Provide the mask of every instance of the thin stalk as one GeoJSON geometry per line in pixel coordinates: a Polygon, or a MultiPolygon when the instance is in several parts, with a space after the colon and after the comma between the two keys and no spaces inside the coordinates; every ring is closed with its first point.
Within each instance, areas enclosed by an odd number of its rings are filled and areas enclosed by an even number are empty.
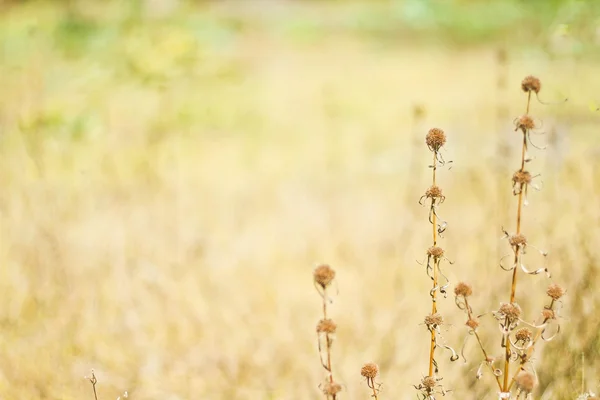
{"type": "MultiPolygon", "coordinates": [[[[328,332],[325,335],[326,342],[326,346],[327,360],[326,368],[329,374],[329,379],[330,383],[334,383],[332,371],[331,354],[331,345],[330,347],[331,341],[328,332]]],[[[323,318],[327,320],[327,298],[326,291],[324,288],[323,295],[323,318]]],[[[336,396],[335,394],[331,397],[335,400],[336,396]]]]}
{"type": "MultiPolygon", "coordinates": [[[[511,288],[510,299],[510,304],[514,303],[515,299],[517,283],[517,274],[518,268],[517,264],[519,259],[520,246],[516,246],[515,251],[514,265],[511,288]]],[[[504,392],[509,391],[509,372],[511,353],[510,341],[506,339],[506,355],[504,369],[504,379],[503,384],[504,392]]],[[[523,202],[523,183],[521,183],[521,187],[519,191],[518,202],[516,228],[516,234],[521,234],[521,221],[523,202]]],[[[521,166],[520,171],[523,172],[525,165],[525,160],[527,148],[527,133],[526,129],[523,133],[523,137],[521,161],[521,166]]],[[[529,114],[531,96],[531,92],[529,90],[526,108],[526,115],[529,114]]]]}
{"type": "Polygon", "coordinates": [[[368,378],[367,381],[368,386],[372,389],[373,393],[372,397],[376,400],[378,400],[377,390],[375,387],[375,383],[374,378],[368,378]]]}
{"type": "MultiPolygon", "coordinates": [[[[433,376],[434,364],[434,357],[436,338],[436,330],[431,328],[431,337],[429,361],[429,376],[433,376]]],[[[432,224],[433,228],[432,232],[433,240],[433,246],[437,246],[437,216],[435,212],[432,212],[432,224]]],[[[434,259],[433,274],[433,288],[436,289],[438,282],[439,258],[434,259]]],[[[433,151],[433,174],[432,181],[434,187],[436,184],[437,155],[437,151],[433,151]]],[[[436,302],[437,296],[437,290],[434,290],[432,296],[432,314],[437,313],[437,306],[436,302]]],[[[431,198],[431,206],[433,210],[435,203],[435,198],[431,198]]]]}

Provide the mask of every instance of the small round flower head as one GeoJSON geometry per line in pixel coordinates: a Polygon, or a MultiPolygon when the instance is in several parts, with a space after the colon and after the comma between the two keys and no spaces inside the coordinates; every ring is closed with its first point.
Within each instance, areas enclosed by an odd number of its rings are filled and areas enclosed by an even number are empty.
{"type": "Polygon", "coordinates": [[[550,320],[555,319],[555,314],[554,310],[545,308],[547,309],[542,310],[542,317],[546,320],[550,320]]]}
{"type": "Polygon", "coordinates": [[[335,277],[335,271],[328,265],[324,264],[317,267],[314,271],[313,275],[314,281],[324,289],[332,282],[335,277]]]}
{"type": "Polygon", "coordinates": [[[444,255],[444,251],[441,247],[433,246],[429,248],[428,247],[427,254],[428,256],[438,258],[443,256],[444,255]]]}
{"type": "Polygon", "coordinates": [[[531,174],[527,171],[522,171],[518,170],[520,171],[515,172],[512,179],[514,184],[530,184],[532,180],[532,178],[531,174]]]}
{"type": "Polygon", "coordinates": [[[530,329],[526,328],[522,328],[516,331],[515,338],[519,341],[524,342],[528,342],[530,341],[532,337],[532,333],[530,329]]]}
{"type": "Polygon", "coordinates": [[[524,371],[520,371],[515,378],[518,389],[526,393],[531,393],[536,385],[536,378],[532,373],[524,371]]]}
{"type": "Polygon", "coordinates": [[[438,151],[446,142],[446,136],[443,130],[436,128],[431,128],[426,136],[426,143],[429,148],[434,151],[438,151]]]}
{"type": "Polygon", "coordinates": [[[519,318],[521,313],[521,310],[519,306],[515,303],[503,303],[499,309],[499,313],[502,314],[511,320],[515,320],[519,318]]]}
{"type": "Polygon", "coordinates": [[[553,300],[557,300],[561,298],[565,293],[565,291],[563,288],[556,284],[552,284],[548,287],[547,291],[547,295],[553,299],[553,300]]]}
{"type": "Polygon", "coordinates": [[[477,329],[479,325],[479,323],[477,319],[476,319],[471,318],[467,320],[466,325],[467,326],[473,330],[477,329]]]}
{"type": "Polygon", "coordinates": [[[428,198],[436,199],[434,198],[441,198],[442,196],[442,190],[438,186],[434,185],[427,189],[425,195],[428,198]]]}
{"type": "Polygon", "coordinates": [[[466,283],[462,282],[459,282],[456,286],[454,290],[455,295],[458,296],[468,297],[472,295],[472,290],[471,286],[466,283]]]}
{"type": "Polygon", "coordinates": [[[374,379],[377,375],[379,371],[379,368],[377,364],[373,363],[366,363],[361,369],[361,374],[362,376],[370,379],[374,379]]]}
{"type": "Polygon", "coordinates": [[[512,246],[524,246],[527,242],[526,237],[522,234],[516,234],[509,237],[509,244],[512,246]]]}
{"type": "Polygon", "coordinates": [[[425,317],[424,322],[427,326],[433,326],[433,327],[442,325],[443,323],[443,317],[438,313],[434,313],[436,314],[430,314],[425,317]]]}
{"type": "Polygon", "coordinates": [[[317,325],[316,330],[317,332],[322,333],[334,334],[336,331],[337,325],[330,319],[321,319],[317,325]]]}
{"type": "Polygon", "coordinates": [[[528,92],[533,91],[537,94],[541,89],[541,84],[540,80],[536,77],[530,75],[528,76],[527,76],[522,80],[521,87],[524,92],[528,92]]]}
{"type": "Polygon", "coordinates": [[[326,395],[330,396],[334,396],[342,390],[342,389],[341,385],[335,382],[327,382],[323,387],[323,393],[326,395]]]}
{"type": "Polygon", "coordinates": [[[422,386],[427,389],[433,389],[436,385],[436,379],[432,376],[427,376],[423,378],[421,382],[422,386]]]}
{"type": "Polygon", "coordinates": [[[521,129],[524,132],[535,128],[535,123],[533,119],[528,115],[523,115],[516,120],[516,125],[517,129],[521,129]]]}

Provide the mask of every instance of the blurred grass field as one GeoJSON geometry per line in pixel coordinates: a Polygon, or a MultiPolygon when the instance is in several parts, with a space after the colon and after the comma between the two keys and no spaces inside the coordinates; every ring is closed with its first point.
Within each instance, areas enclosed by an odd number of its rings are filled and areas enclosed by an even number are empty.
{"type": "MultiPolygon", "coordinates": [[[[95,368],[100,400],[115,399],[127,389],[130,399],[319,399],[320,372],[315,329],[321,307],[310,277],[316,263],[328,262],[337,270],[339,291],[330,310],[339,327],[333,355],[336,376],[344,385],[344,399],[370,398],[359,372],[363,362],[374,361],[381,365],[382,399],[414,399],[413,387],[426,372],[428,343],[421,320],[429,311],[429,280],[419,264],[430,241],[426,210],[416,203],[429,184],[429,153],[423,141],[428,129],[437,125],[448,133],[447,158],[455,162],[439,178],[447,198],[440,212],[449,225],[443,244],[454,264],[448,272],[452,281],[465,280],[474,285],[477,312],[489,311],[508,298],[510,277],[498,267],[499,256],[509,251],[500,228],[514,229],[515,206],[510,179],[519,162],[519,138],[511,123],[526,107],[519,82],[530,73],[542,79],[542,100],[570,99],[562,105],[532,105],[546,135],[534,138],[550,147],[545,151],[532,150],[531,172],[542,172],[543,191],[530,193],[523,226],[530,241],[549,251],[548,264],[554,280],[568,288],[560,338],[538,348],[539,399],[574,399],[581,390],[581,352],[585,357],[586,390],[600,391],[599,277],[600,113],[592,111],[600,100],[600,11],[595,2],[407,1],[391,2],[216,2],[193,4],[164,1],[132,2],[0,2],[0,399],[92,399],[91,385],[82,377],[95,368]]],[[[475,383],[477,355],[473,348],[467,364],[439,361],[446,388],[454,389],[454,398],[495,399],[488,379],[475,383]]],[[[532,320],[541,309],[548,280],[539,276],[522,278],[517,298],[532,320]]],[[[463,317],[450,298],[439,303],[452,326],[443,336],[459,349],[465,334],[463,317]]],[[[498,333],[490,317],[488,336],[495,347],[498,333]]]]}

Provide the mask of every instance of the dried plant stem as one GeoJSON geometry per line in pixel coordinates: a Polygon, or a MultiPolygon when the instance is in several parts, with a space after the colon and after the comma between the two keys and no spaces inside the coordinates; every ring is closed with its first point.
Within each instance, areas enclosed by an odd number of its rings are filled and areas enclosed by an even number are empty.
{"type": "MultiPolygon", "coordinates": [[[[432,315],[437,313],[437,306],[436,302],[437,298],[437,293],[439,262],[439,258],[434,259],[433,274],[433,286],[434,290],[432,294],[432,315]]],[[[431,337],[429,363],[429,376],[433,376],[434,368],[434,356],[436,340],[436,330],[431,328],[431,337]]],[[[432,212],[432,226],[433,246],[437,246],[437,216],[435,212],[432,212]]],[[[437,153],[438,151],[433,151],[433,162],[432,167],[433,171],[432,176],[432,185],[436,186],[437,153]]],[[[435,203],[435,198],[431,198],[431,206],[433,210],[435,203]]]]}
{"type": "MultiPolygon", "coordinates": [[[[332,371],[331,354],[331,342],[328,331],[325,333],[326,343],[326,351],[327,357],[326,368],[329,374],[329,379],[330,383],[334,383],[332,371]]],[[[327,320],[327,297],[324,289],[323,296],[323,318],[327,320]]],[[[331,397],[335,400],[336,396],[335,394],[331,397]]]]}
{"type": "MultiPolygon", "coordinates": [[[[515,250],[514,265],[511,288],[510,299],[510,304],[514,303],[515,299],[517,284],[517,276],[520,246],[516,246],[515,250]]],[[[503,391],[505,392],[509,391],[509,373],[511,354],[510,340],[506,340],[505,347],[506,345],[506,355],[504,369],[503,391]]],[[[521,225],[523,202],[523,182],[521,185],[518,196],[518,202],[516,226],[516,234],[521,234],[521,225]]],[[[523,140],[520,172],[523,172],[525,166],[527,147],[527,135],[525,130],[523,133],[523,140]]],[[[529,113],[531,97],[531,92],[529,90],[526,109],[526,115],[530,114],[529,113]]]]}
{"type": "Polygon", "coordinates": [[[378,394],[375,384],[374,378],[367,378],[367,383],[370,389],[371,388],[373,392],[373,393],[372,397],[376,400],[378,400],[378,394]]]}

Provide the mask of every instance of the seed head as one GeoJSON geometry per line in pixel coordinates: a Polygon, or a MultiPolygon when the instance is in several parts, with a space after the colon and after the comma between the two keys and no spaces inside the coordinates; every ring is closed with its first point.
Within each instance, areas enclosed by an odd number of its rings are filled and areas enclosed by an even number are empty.
{"type": "Polygon", "coordinates": [[[328,265],[324,264],[319,266],[315,269],[313,273],[314,281],[324,289],[332,282],[335,277],[335,271],[328,265]]]}
{"type": "Polygon", "coordinates": [[[555,319],[555,314],[554,310],[545,308],[547,309],[542,310],[542,315],[545,320],[550,320],[555,319]]]}
{"type": "Polygon", "coordinates": [[[534,91],[537,95],[541,89],[541,84],[540,80],[536,77],[530,75],[525,77],[522,81],[521,86],[523,91],[526,92],[534,91]]]}
{"type": "Polygon", "coordinates": [[[432,376],[427,376],[423,378],[421,382],[422,386],[427,389],[433,389],[436,385],[436,379],[432,376]]]}
{"type": "Polygon", "coordinates": [[[317,333],[323,333],[334,334],[336,331],[337,325],[330,319],[323,319],[318,322],[316,329],[317,333]]]}
{"type": "Polygon", "coordinates": [[[459,282],[456,286],[454,290],[455,295],[458,296],[468,297],[472,295],[472,290],[471,286],[466,283],[463,282],[459,282]]]}
{"type": "Polygon", "coordinates": [[[503,303],[499,309],[499,313],[504,315],[505,316],[510,320],[515,320],[519,318],[521,313],[521,310],[519,306],[515,303],[503,303]]]}
{"type": "Polygon", "coordinates": [[[428,198],[436,199],[434,198],[441,198],[442,196],[442,189],[437,186],[434,185],[427,189],[425,195],[428,198]]]}
{"type": "Polygon", "coordinates": [[[516,383],[518,388],[524,392],[528,393],[532,392],[536,384],[536,378],[532,373],[524,371],[520,371],[515,378],[516,383]]]}
{"type": "Polygon", "coordinates": [[[530,341],[532,337],[532,333],[530,329],[526,328],[522,328],[516,331],[515,338],[519,341],[524,342],[528,342],[530,341]]]}
{"type": "Polygon", "coordinates": [[[431,128],[426,136],[426,143],[428,147],[432,150],[437,152],[446,142],[446,136],[443,130],[436,128],[431,128]]]}
{"type": "Polygon", "coordinates": [[[479,325],[479,323],[477,319],[470,318],[466,323],[467,326],[473,330],[475,330],[479,325]]]}
{"type": "Polygon", "coordinates": [[[442,257],[444,255],[444,251],[441,247],[433,246],[429,248],[428,247],[427,254],[428,256],[436,258],[442,257]]]}
{"type": "Polygon", "coordinates": [[[323,392],[324,394],[329,396],[333,396],[340,392],[342,389],[341,385],[335,382],[327,382],[323,387],[323,392]]]}
{"type": "Polygon", "coordinates": [[[527,171],[522,171],[520,170],[515,172],[512,179],[514,184],[530,184],[532,180],[532,178],[531,174],[527,171]]]}
{"type": "Polygon", "coordinates": [[[424,322],[428,327],[434,327],[439,326],[443,324],[443,317],[438,313],[434,313],[436,314],[430,314],[425,317],[424,322]]]}
{"type": "Polygon", "coordinates": [[[520,129],[524,132],[531,129],[535,128],[535,123],[533,119],[528,115],[523,115],[516,120],[516,130],[520,129]]]}
{"type": "Polygon", "coordinates": [[[565,293],[565,291],[563,288],[556,284],[552,284],[548,287],[547,291],[547,295],[553,299],[553,300],[557,300],[561,298],[565,293]]]}
{"type": "Polygon", "coordinates": [[[526,237],[522,234],[516,234],[509,237],[509,244],[512,246],[524,246],[527,242],[526,237]]]}
{"type": "Polygon", "coordinates": [[[374,363],[366,363],[361,369],[361,374],[362,376],[367,378],[374,379],[377,375],[379,371],[378,365],[374,363]]]}

